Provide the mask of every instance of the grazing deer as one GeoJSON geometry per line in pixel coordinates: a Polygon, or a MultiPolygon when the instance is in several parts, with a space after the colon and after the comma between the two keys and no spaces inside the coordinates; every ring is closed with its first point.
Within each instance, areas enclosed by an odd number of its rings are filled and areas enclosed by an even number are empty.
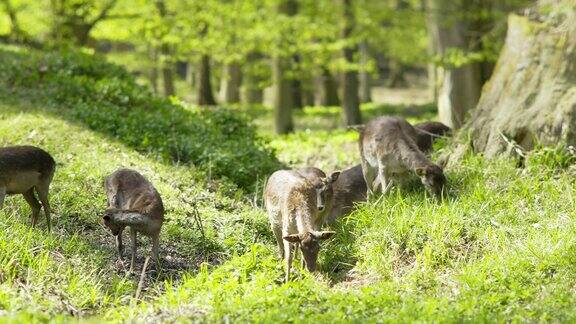
{"type": "Polygon", "coordinates": [[[299,170],[282,170],[274,172],[268,179],[264,194],[265,206],[269,216],[269,220],[277,241],[279,252],[279,256],[285,260],[285,282],[289,281],[292,260],[293,256],[292,251],[293,244],[299,246],[303,256],[303,261],[307,269],[311,272],[315,271],[321,241],[330,238],[336,232],[320,230],[323,220],[322,212],[330,208],[332,197],[332,183],[339,177],[339,172],[334,172],[328,178],[321,170],[307,168],[299,170]]]}
{"type": "Polygon", "coordinates": [[[423,153],[428,153],[432,151],[433,145],[435,140],[450,134],[451,132],[451,128],[440,122],[429,121],[416,124],[414,126],[417,132],[416,144],[423,153]]]}
{"type": "Polygon", "coordinates": [[[428,191],[436,197],[440,197],[446,181],[443,171],[440,167],[430,161],[418,147],[416,143],[418,134],[414,127],[405,120],[397,117],[379,117],[369,122],[360,132],[360,148],[363,174],[367,185],[367,195],[371,196],[378,187],[376,180],[380,183],[382,194],[387,194],[395,180],[404,173],[411,171],[417,174],[428,191]]]}
{"type": "Polygon", "coordinates": [[[340,217],[347,215],[353,210],[355,203],[366,201],[366,195],[367,189],[362,170],[362,166],[359,164],[351,168],[342,171],[337,180],[333,184],[333,194],[334,198],[332,207],[326,219],[326,223],[333,223],[340,217]]]}
{"type": "MultiPolygon", "coordinates": [[[[334,198],[333,201],[333,206],[326,219],[326,223],[333,223],[339,218],[348,215],[353,209],[355,204],[366,201],[366,195],[367,189],[362,170],[361,164],[359,164],[343,171],[333,185],[334,198]]],[[[434,141],[438,138],[448,135],[451,131],[449,127],[439,122],[425,122],[414,125],[417,132],[417,138],[416,143],[419,149],[424,153],[428,153],[432,150],[434,141]]],[[[354,129],[361,130],[363,126],[356,126],[354,129]]]]}
{"type": "Polygon", "coordinates": [[[159,248],[159,236],[164,218],[164,209],[161,197],[152,184],[138,172],[128,169],[119,169],[105,179],[105,189],[108,203],[108,207],[104,213],[103,218],[104,225],[108,227],[116,238],[116,242],[120,260],[122,260],[123,254],[122,233],[125,227],[129,226],[132,245],[132,254],[130,266],[130,272],[134,270],[137,246],[137,232],[152,238],[152,253],[157,269],[160,269],[159,248]]]}
{"type": "Polygon", "coordinates": [[[51,231],[51,221],[50,217],[51,211],[48,198],[50,184],[54,175],[56,163],[49,153],[39,148],[31,146],[13,146],[0,148],[0,207],[1,209],[6,195],[18,194],[22,194],[32,209],[32,226],[36,225],[41,208],[43,207],[46,218],[48,231],[51,231]],[[35,190],[41,203],[40,205],[35,195],[35,190]]]}

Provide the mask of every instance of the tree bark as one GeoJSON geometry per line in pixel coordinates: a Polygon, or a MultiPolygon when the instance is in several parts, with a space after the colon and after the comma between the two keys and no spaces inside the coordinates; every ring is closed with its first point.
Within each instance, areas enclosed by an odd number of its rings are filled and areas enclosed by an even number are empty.
{"type": "MultiPolygon", "coordinates": [[[[293,104],[295,109],[301,110],[304,107],[303,100],[302,79],[295,77],[293,77],[291,82],[292,84],[293,104]]],[[[293,60],[295,68],[299,70],[299,64],[301,60],[300,55],[299,56],[298,54],[293,56],[293,60]]],[[[296,74],[301,75],[301,72],[296,74]]],[[[296,11],[294,11],[295,15],[296,11]]]]}
{"type": "Polygon", "coordinates": [[[149,44],[148,49],[149,57],[151,62],[150,67],[149,76],[152,89],[155,94],[159,94],[158,83],[158,63],[159,65],[158,58],[157,49],[150,45],[149,44]]]}
{"type": "MultiPolygon", "coordinates": [[[[343,121],[344,125],[348,126],[360,124],[362,123],[360,108],[358,72],[349,68],[343,73],[342,80],[343,116],[343,121]]],[[[355,18],[354,16],[352,0],[343,0],[345,25],[342,33],[343,39],[348,39],[351,35],[355,27],[355,18]]],[[[358,51],[357,45],[347,45],[343,50],[343,54],[344,58],[348,64],[353,64],[355,55],[358,51]]]]}
{"type": "Polygon", "coordinates": [[[197,91],[197,104],[201,106],[212,105],[216,105],[212,89],[211,80],[211,76],[210,57],[205,54],[201,56],[200,62],[200,66],[198,70],[197,91]]]}
{"type": "MultiPolygon", "coordinates": [[[[513,15],[509,16],[507,37],[492,76],[485,86],[477,108],[474,110],[471,121],[467,126],[470,131],[474,151],[483,153],[487,158],[499,156],[504,152],[511,154],[516,153],[515,144],[526,150],[532,149],[536,144],[555,145],[561,142],[576,146],[576,25],[570,22],[576,21],[576,13],[569,9],[562,21],[554,21],[562,15],[551,14],[537,19],[545,22],[531,21],[528,17],[513,15]]],[[[568,4],[569,1],[559,1],[557,8],[562,8],[560,4],[568,4]]]]}
{"type": "Polygon", "coordinates": [[[317,105],[322,106],[340,106],[340,100],[338,94],[338,85],[336,80],[332,74],[327,68],[323,68],[322,73],[317,82],[317,94],[318,98],[317,101],[317,105]]]}
{"type": "MultiPolygon", "coordinates": [[[[438,109],[440,121],[454,129],[458,129],[463,125],[468,112],[475,107],[479,99],[482,85],[481,72],[477,62],[456,67],[450,66],[439,66],[438,71],[438,109]]],[[[428,0],[428,11],[431,16],[429,27],[435,42],[434,47],[439,55],[443,56],[449,48],[459,48],[467,52],[466,26],[464,22],[456,19],[453,13],[462,9],[459,3],[448,0],[428,0]]]]}
{"type": "Polygon", "coordinates": [[[223,71],[223,76],[221,82],[221,89],[220,97],[223,102],[232,104],[241,102],[240,101],[241,71],[239,63],[235,62],[225,64],[223,71]]]}
{"type": "Polygon", "coordinates": [[[360,63],[361,67],[360,74],[360,99],[362,103],[367,103],[372,101],[371,90],[371,76],[368,70],[369,53],[368,49],[368,45],[366,41],[360,42],[360,63]]]}

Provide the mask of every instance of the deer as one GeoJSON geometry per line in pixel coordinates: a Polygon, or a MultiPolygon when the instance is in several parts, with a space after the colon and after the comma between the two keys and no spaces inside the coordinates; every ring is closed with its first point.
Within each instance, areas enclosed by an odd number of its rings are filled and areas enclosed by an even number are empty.
{"type": "Polygon", "coordinates": [[[120,169],[105,178],[104,184],[108,206],[102,217],[103,224],[107,227],[116,238],[116,245],[118,252],[119,260],[122,261],[124,252],[122,240],[122,233],[126,227],[130,227],[130,234],[132,246],[132,252],[129,272],[134,271],[137,247],[137,232],[152,239],[152,254],[157,270],[161,268],[159,256],[159,237],[164,218],[164,207],[160,195],[153,185],[142,175],[135,170],[127,169],[120,169]]]}
{"type": "Polygon", "coordinates": [[[330,209],[332,197],[332,185],[341,172],[335,172],[328,176],[318,169],[307,168],[298,170],[280,170],[275,172],[269,177],[264,193],[264,201],[273,233],[277,239],[279,257],[285,261],[285,282],[290,281],[290,273],[293,256],[292,248],[299,248],[302,253],[304,265],[308,271],[315,272],[317,267],[317,260],[321,242],[335,235],[335,231],[322,231],[320,226],[324,223],[323,212],[330,209]]]}
{"type": "Polygon", "coordinates": [[[56,163],[52,156],[41,148],[30,146],[10,146],[0,148],[0,210],[3,206],[6,195],[22,194],[32,210],[31,224],[34,228],[37,222],[42,207],[44,210],[48,232],[51,232],[51,210],[49,202],[49,188],[55,172],[56,163]],[[37,199],[35,194],[37,194],[40,201],[37,199]]]}
{"type": "MultiPolygon", "coordinates": [[[[367,188],[363,173],[361,163],[347,169],[343,170],[338,178],[333,184],[333,194],[334,196],[332,208],[326,218],[326,223],[333,224],[336,220],[349,214],[353,211],[355,205],[367,200],[367,188]]],[[[434,141],[439,138],[450,135],[451,129],[442,123],[438,122],[429,121],[413,125],[417,132],[417,138],[416,143],[419,149],[424,153],[429,154],[432,150],[434,141]]],[[[364,126],[355,126],[355,130],[362,130],[364,126]]]]}
{"type": "Polygon", "coordinates": [[[408,172],[412,172],[417,175],[428,192],[437,198],[441,196],[446,180],[442,169],[437,165],[431,162],[425,154],[421,151],[416,143],[418,136],[417,130],[403,118],[383,116],[373,119],[361,129],[359,142],[363,175],[367,186],[367,197],[373,196],[375,191],[380,187],[382,194],[386,196],[395,181],[408,172]]]}
{"type": "Polygon", "coordinates": [[[418,147],[422,152],[427,154],[431,152],[433,148],[433,145],[436,139],[441,138],[447,136],[451,134],[451,128],[444,124],[440,122],[430,121],[420,123],[413,125],[417,133],[416,143],[418,147]]]}

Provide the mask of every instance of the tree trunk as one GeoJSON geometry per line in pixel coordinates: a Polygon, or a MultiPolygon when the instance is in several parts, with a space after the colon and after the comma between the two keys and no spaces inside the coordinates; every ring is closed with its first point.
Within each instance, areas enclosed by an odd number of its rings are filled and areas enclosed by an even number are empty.
{"type": "Polygon", "coordinates": [[[317,105],[322,106],[340,106],[340,100],[338,94],[338,85],[336,80],[332,74],[327,68],[323,68],[322,73],[317,82],[318,96],[317,105]]]}
{"type": "Polygon", "coordinates": [[[293,107],[292,92],[292,84],[291,80],[286,79],[284,72],[289,65],[288,58],[275,57],[273,60],[273,73],[274,95],[274,105],[275,129],[277,134],[286,134],[292,132],[294,127],[293,126],[292,111],[293,107]]]}
{"type": "MultiPolygon", "coordinates": [[[[292,82],[293,104],[295,109],[301,110],[304,107],[303,100],[302,80],[300,78],[293,76],[292,82]]],[[[293,56],[294,65],[296,72],[300,68],[299,65],[301,59],[299,54],[293,56]]],[[[303,73],[295,73],[294,74],[300,75],[303,73]]],[[[296,13],[294,10],[294,14],[296,13]]]]}
{"type": "Polygon", "coordinates": [[[163,58],[162,63],[162,72],[164,92],[164,96],[171,96],[175,95],[174,76],[174,72],[173,63],[168,59],[171,55],[171,51],[169,46],[166,44],[162,44],[161,50],[163,58]]]}
{"type": "MultiPolygon", "coordinates": [[[[438,70],[438,108],[440,121],[454,129],[460,128],[463,124],[468,111],[475,107],[479,99],[482,85],[481,72],[478,63],[471,63],[459,67],[447,66],[441,66],[438,70]]],[[[462,9],[459,4],[450,0],[428,0],[428,7],[429,13],[432,17],[430,21],[431,36],[435,37],[435,48],[441,56],[445,55],[447,50],[451,48],[459,48],[466,51],[468,44],[465,34],[466,28],[464,21],[457,21],[454,13],[462,9]],[[447,21],[452,22],[447,25],[447,21]]]]}
{"type": "Polygon", "coordinates": [[[212,105],[216,105],[212,89],[211,80],[211,76],[210,57],[207,55],[202,55],[200,62],[200,66],[198,70],[197,91],[197,104],[201,106],[212,105]]]}
{"type": "MultiPolygon", "coordinates": [[[[292,111],[294,107],[294,85],[293,80],[287,78],[286,71],[291,69],[293,61],[293,57],[285,57],[281,54],[278,54],[273,58],[272,67],[273,80],[275,129],[277,134],[286,134],[292,132],[294,128],[293,123],[292,111]]],[[[283,0],[278,7],[279,13],[289,16],[294,16],[297,12],[297,2],[294,0],[283,0]]]]}
{"type": "MultiPolygon", "coordinates": [[[[565,16],[552,14],[540,18],[545,22],[532,21],[527,17],[511,15],[508,21],[508,32],[505,43],[491,78],[484,88],[478,106],[473,113],[472,121],[466,126],[471,130],[473,149],[489,157],[499,156],[503,152],[514,153],[512,142],[526,150],[532,149],[536,143],[552,145],[562,142],[576,146],[576,25],[570,22],[576,21],[576,13],[567,6],[565,16]],[[563,16],[562,21],[554,21],[563,16]]],[[[569,1],[558,2],[568,5],[569,1]]],[[[556,8],[562,8],[560,4],[556,8]]]]}
{"type": "Polygon", "coordinates": [[[263,91],[261,83],[263,81],[261,76],[259,75],[257,65],[262,58],[261,54],[254,52],[247,54],[247,63],[244,67],[243,73],[243,80],[242,84],[243,90],[243,101],[248,104],[262,104],[263,100],[263,91]]]}
{"type": "Polygon", "coordinates": [[[225,64],[223,71],[223,76],[221,82],[221,89],[220,97],[223,102],[232,104],[241,102],[240,101],[241,72],[239,63],[235,62],[225,64]]]}
{"type": "Polygon", "coordinates": [[[149,75],[151,86],[154,92],[154,93],[158,95],[159,91],[158,86],[158,53],[157,49],[150,45],[149,44],[148,49],[149,57],[151,62],[149,75]]]}
{"type": "MultiPolygon", "coordinates": [[[[362,120],[361,118],[359,94],[359,87],[358,72],[355,70],[348,69],[343,73],[342,80],[343,116],[343,121],[346,126],[361,124],[362,120]]],[[[351,35],[355,27],[355,18],[354,16],[352,0],[343,0],[345,24],[342,34],[344,39],[348,39],[351,35]]],[[[358,51],[358,47],[355,45],[348,45],[343,50],[343,54],[344,58],[348,64],[353,64],[355,55],[358,51]]]]}
{"type": "Polygon", "coordinates": [[[360,63],[361,67],[360,74],[360,99],[362,103],[367,103],[372,101],[371,92],[371,76],[368,70],[369,53],[368,49],[368,45],[366,41],[360,42],[360,63]]]}

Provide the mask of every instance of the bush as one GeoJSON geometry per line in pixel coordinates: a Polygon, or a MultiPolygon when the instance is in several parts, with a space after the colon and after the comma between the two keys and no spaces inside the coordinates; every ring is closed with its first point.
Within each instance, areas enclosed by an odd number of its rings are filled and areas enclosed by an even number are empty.
{"type": "Polygon", "coordinates": [[[47,111],[86,125],[91,129],[107,134],[142,152],[155,155],[168,162],[190,163],[207,172],[214,178],[227,177],[240,187],[251,190],[257,179],[271,172],[280,165],[273,152],[258,135],[245,117],[224,109],[209,109],[187,108],[166,99],[154,97],[149,90],[139,85],[124,69],[106,62],[101,58],[69,50],[63,50],[44,53],[32,52],[28,53],[11,51],[0,48],[0,84],[4,83],[15,94],[41,100],[48,103],[47,111]]]}

